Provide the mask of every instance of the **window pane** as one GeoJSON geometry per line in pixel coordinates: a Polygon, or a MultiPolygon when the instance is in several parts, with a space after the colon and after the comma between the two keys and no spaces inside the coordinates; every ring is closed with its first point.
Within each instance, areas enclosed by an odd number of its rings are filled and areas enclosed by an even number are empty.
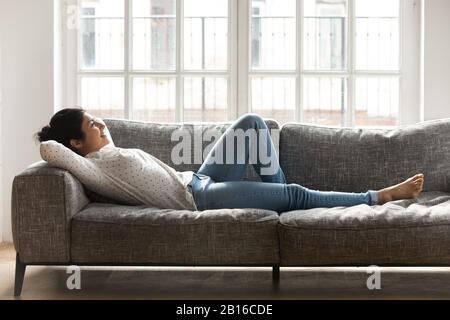
{"type": "Polygon", "coordinates": [[[82,15],[81,20],[81,32],[80,36],[81,54],[80,61],[82,69],[124,69],[124,23],[123,12],[124,4],[123,0],[102,1],[82,1],[81,4],[82,15]]]}
{"type": "Polygon", "coordinates": [[[133,69],[144,70],[176,70],[176,0],[133,0],[133,36],[132,40],[133,44],[133,69]]]}
{"type": "Polygon", "coordinates": [[[227,78],[200,77],[185,78],[184,83],[184,121],[225,121],[227,118],[227,107],[228,103],[227,98],[227,78]]]}
{"type": "Polygon", "coordinates": [[[81,40],[82,50],[81,65],[82,69],[123,69],[124,54],[123,19],[103,19],[91,18],[87,19],[83,18],[81,24],[81,40]]]}
{"type": "Polygon", "coordinates": [[[81,12],[82,16],[110,17],[124,17],[124,0],[81,0],[81,12]]]}
{"type": "Polygon", "coordinates": [[[184,15],[191,17],[202,17],[213,16],[228,17],[228,0],[184,0],[184,15]]]}
{"type": "Polygon", "coordinates": [[[321,125],[338,126],[343,125],[347,108],[347,82],[345,78],[331,77],[305,77],[303,83],[303,116],[304,122],[321,125]]]}
{"type": "Polygon", "coordinates": [[[145,121],[175,122],[176,88],[176,80],[173,78],[159,78],[135,77],[133,80],[133,109],[132,114],[134,120],[145,121]]]}
{"type": "Polygon", "coordinates": [[[133,18],[133,68],[143,70],[176,70],[176,18],[133,18]]]}
{"type": "Polygon", "coordinates": [[[133,16],[136,17],[146,17],[156,15],[176,15],[176,0],[132,0],[133,16]]]}
{"type": "Polygon", "coordinates": [[[228,0],[210,0],[206,1],[202,0],[186,0],[184,4],[185,13],[184,22],[184,65],[185,69],[196,70],[227,70],[228,62],[228,0]]]}
{"type": "Polygon", "coordinates": [[[389,77],[378,78],[372,77],[374,78],[356,78],[356,97],[355,108],[356,114],[355,119],[358,126],[372,125],[393,126],[397,125],[399,112],[399,78],[387,78],[389,77]]]}
{"type": "Polygon", "coordinates": [[[355,0],[355,15],[358,17],[388,17],[399,18],[399,0],[355,0]]]}
{"type": "Polygon", "coordinates": [[[282,124],[283,123],[295,121],[295,78],[275,77],[257,77],[251,79],[251,86],[252,90],[251,94],[252,100],[252,104],[251,108],[252,112],[260,114],[261,116],[275,119],[282,124]]]}
{"type": "Polygon", "coordinates": [[[123,78],[115,77],[81,77],[81,106],[94,115],[100,117],[113,117],[124,118],[124,82],[123,78]]]}
{"type": "Polygon", "coordinates": [[[309,70],[345,70],[347,58],[347,0],[339,0],[326,2],[321,0],[305,0],[304,5],[305,12],[304,15],[303,40],[303,59],[304,69],[309,70]]]}
{"type": "Polygon", "coordinates": [[[296,4],[295,0],[287,0],[283,1],[269,0],[266,1],[252,0],[251,39],[251,65],[254,70],[258,69],[295,70],[296,66],[296,60],[295,56],[296,50],[296,20],[295,15],[296,9],[296,4]]]}
{"type": "Polygon", "coordinates": [[[384,0],[380,1],[356,0],[356,24],[355,28],[356,54],[356,69],[361,70],[399,70],[399,50],[400,46],[399,33],[399,17],[400,11],[399,0],[384,0]]]}

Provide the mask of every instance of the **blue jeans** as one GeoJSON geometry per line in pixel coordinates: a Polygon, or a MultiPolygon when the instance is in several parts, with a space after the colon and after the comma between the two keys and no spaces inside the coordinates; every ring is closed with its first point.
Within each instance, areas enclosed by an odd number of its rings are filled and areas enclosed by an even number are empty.
{"type": "MultiPolygon", "coordinates": [[[[341,206],[349,207],[361,204],[374,205],[378,203],[378,193],[372,189],[364,193],[354,193],[312,190],[297,184],[287,184],[285,176],[279,164],[278,158],[270,136],[265,141],[259,142],[265,137],[259,137],[255,140],[245,139],[245,164],[237,161],[231,164],[226,164],[227,136],[231,136],[236,129],[253,129],[257,130],[264,129],[268,130],[267,125],[261,117],[255,114],[246,114],[239,118],[227,129],[214,146],[188,186],[193,195],[198,210],[230,208],[257,208],[283,212],[302,209],[309,209],[319,207],[327,208],[341,206]],[[269,165],[266,161],[262,162],[257,151],[257,161],[249,161],[249,153],[253,143],[265,143],[266,143],[267,156],[273,161],[269,165]],[[248,164],[252,164],[263,182],[240,181],[248,164]],[[217,154],[222,154],[223,158],[222,163],[213,163],[207,161],[214,157],[217,161],[217,154]],[[261,170],[272,165],[272,174],[261,174],[261,170]]],[[[234,143],[234,156],[237,156],[238,143],[234,143]]]]}

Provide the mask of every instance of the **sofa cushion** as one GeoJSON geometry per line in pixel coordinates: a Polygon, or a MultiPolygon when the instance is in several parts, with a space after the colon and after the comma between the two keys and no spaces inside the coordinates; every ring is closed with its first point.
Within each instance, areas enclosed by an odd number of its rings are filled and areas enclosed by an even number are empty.
{"type": "Polygon", "coordinates": [[[255,209],[233,209],[197,211],[178,211],[140,206],[135,207],[106,204],[92,203],[72,218],[71,257],[74,263],[119,263],[167,265],[262,265],[278,264],[279,260],[279,248],[277,230],[278,216],[277,212],[255,209]]]}
{"type": "Polygon", "coordinates": [[[279,229],[281,265],[290,266],[337,265],[357,265],[368,266],[373,264],[378,265],[450,265],[450,193],[440,192],[422,192],[417,199],[401,200],[389,202],[383,205],[369,206],[364,204],[351,207],[319,208],[281,213],[279,229]]]}
{"type": "Polygon", "coordinates": [[[415,174],[420,173],[425,173],[424,191],[445,191],[450,192],[450,119],[441,119],[388,129],[336,128],[297,124],[283,124],[280,135],[280,163],[285,173],[288,182],[296,183],[312,189],[327,191],[364,192],[370,189],[380,189],[398,183],[415,174]]]}
{"type": "MultiPolygon", "coordinates": [[[[205,134],[222,133],[234,122],[170,123],[159,123],[114,119],[103,119],[109,129],[114,142],[117,147],[128,148],[139,148],[146,152],[151,154],[178,171],[192,171],[197,172],[203,162],[202,157],[203,151],[213,142],[217,142],[206,138],[205,134]],[[190,148],[191,159],[190,163],[175,164],[171,158],[171,153],[174,147],[179,144],[182,140],[171,141],[172,133],[176,130],[185,130],[190,133],[191,141],[191,150],[190,148]],[[206,141],[202,141],[202,136],[205,136],[206,141]],[[200,141],[199,146],[193,141],[200,141]]],[[[273,120],[267,119],[266,124],[273,134],[272,137],[275,147],[278,153],[279,135],[279,126],[277,122],[273,120]]],[[[242,180],[261,181],[253,167],[249,165],[242,180]]]]}

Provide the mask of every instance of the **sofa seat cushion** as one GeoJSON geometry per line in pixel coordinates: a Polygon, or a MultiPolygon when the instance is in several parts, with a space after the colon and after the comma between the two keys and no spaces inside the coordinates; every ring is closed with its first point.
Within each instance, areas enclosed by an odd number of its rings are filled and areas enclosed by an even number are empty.
{"type": "Polygon", "coordinates": [[[230,209],[197,211],[161,209],[138,206],[127,206],[99,203],[91,203],[83,210],[74,216],[71,222],[71,257],[73,263],[100,263],[168,265],[270,265],[279,263],[279,247],[277,231],[278,217],[277,212],[257,209],[230,209]]]}
{"type": "Polygon", "coordinates": [[[369,206],[364,204],[351,207],[319,208],[282,213],[280,217],[279,233],[280,237],[280,251],[281,265],[288,266],[325,266],[330,265],[341,266],[398,265],[450,265],[450,194],[443,192],[423,192],[415,199],[393,201],[383,205],[369,206]]]}

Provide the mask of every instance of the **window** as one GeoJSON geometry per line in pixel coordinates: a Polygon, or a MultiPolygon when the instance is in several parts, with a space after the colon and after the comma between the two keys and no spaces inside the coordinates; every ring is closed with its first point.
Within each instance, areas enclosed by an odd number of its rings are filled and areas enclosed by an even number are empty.
{"type": "Polygon", "coordinates": [[[231,8],[228,0],[79,0],[70,4],[75,5],[79,14],[77,30],[68,30],[68,96],[75,90],[70,101],[101,117],[131,118],[136,120],[169,122],[180,121],[223,121],[231,118],[230,111],[236,108],[233,104],[232,69],[230,59],[231,46],[230,33],[231,25],[230,12],[231,8]],[[74,47],[77,53],[74,58],[74,47]]]}
{"type": "MultiPolygon", "coordinates": [[[[331,126],[393,126],[402,124],[402,114],[415,111],[415,106],[402,104],[406,91],[401,83],[414,72],[404,73],[404,69],[419,68],[404,57],[404,47],[414,47],[411,42],[418,41],[418,36],[403,32],[404,21],[411,18],[411,10],[405,10],[406,6],[412,7],[414,0],[78,0],[79,28],[67,31],[67,104],[79,104],[97,116],[125,118],[146,121],[220,121],[231,120],[246,112],[254,112],[284,123],[294,121],[331,126]]],[[[68,0],[68,5],[75,5],[72,0],[68,0]]],[[[413,82],[419,79],[406,79],[413,82]]]]}

